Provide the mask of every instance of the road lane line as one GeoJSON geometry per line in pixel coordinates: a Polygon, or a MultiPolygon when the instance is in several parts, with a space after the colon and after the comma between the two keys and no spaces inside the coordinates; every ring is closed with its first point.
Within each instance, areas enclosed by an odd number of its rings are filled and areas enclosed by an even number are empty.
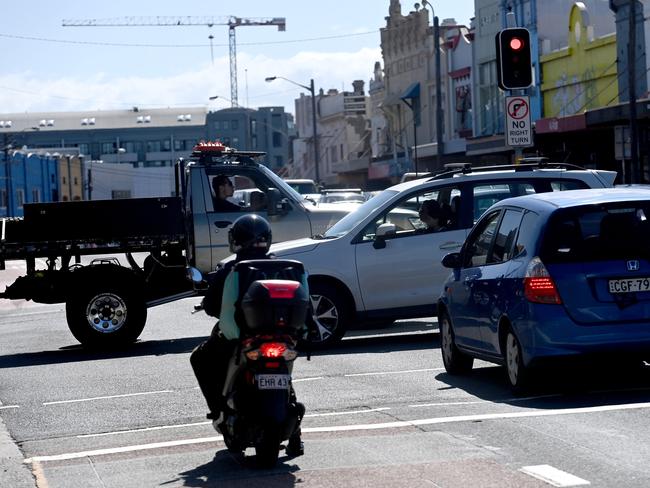
{"type": "Polygon", "coordinates": [[[293,383],[306,381],[310,381],[321,380],[325,378],[321,376],[317,377],[312,377],[296,379],[292,379],[292,381],[293,383]]]}
{"type": "Polygon", "coordinates": [[[113,448],[101,449],[45,456],[35,456],[24,460],[23,463],[28,464],[37,462],[56,461],[76,459],[93,456],[98,456],[138,451],[197,444],[218,442],[223,440],[223,436],[214,436],[210,437],[162,442],[140,445],[136,445],[113,448]]]}
{"type": "Polygon", "coordinates": [[[84,434],[75,436],[78,438],[84,438],[99,437],[132,433],[136,433],[148,431],[152,431],[170,429],[187,427],[202,426],[212,424],[212,421],[204,421],[202,422],[181,424],[160,426],[151,427],[127,430],[108,432],[92,434],[84,434]]]}
{"type": "Polygon", "coordinates": [[[0,405],[0,410],[5,409],[14,409],[21,408],[17,405],[2,405],[1,407],[0,405]]]}
{"type": "Polygon", "coordinates": [[[561,397],[563,394],[549,394],[547,395],[542,395],[526,397],[521,397],[509,398],[501,400],[480,400],[476,401],[444,402],[431,403],[421,404],[417,404],[409,405],[410,408],[428,407],[435,406],[446,406],[461,405],[478,404],[489,403],[493,404],[506,403],[518,402],[534,400],[555,397],[561,397]]]}
{"type": "Polygon", "coordinates": [[[136,393],[105,396],[77,399],[57,401],[47,402],[42,403],[43,406],[51,405],[84,402],[99,400],[140,396],[157,394],[166,393],[173,393],[173,390],[159,390],[161,391],[142,392],[136,393]]]}
{"type": "Polygon", "coordinates": [[[396,371],[380,372],[358,373],[348,374],[342,375],[345,377],[370,376],[375,375],[381,375],[400,374],[421,372],[436,371],[444,370],[444,368],[428,368],[424,369],[406,370],[396,371]]]}
{"type": "Polygon", "coordinates": [[[549,465],[539,465],[535,466],[527,466],[518,470],[533,477],[548,483],[556,487],[569,487],[585,485],[590,485],[589,481],[585,480],[566,472],[560,470],[549,465]]]}
{"type": "Polygon", "coordinates": [[[468,422],[488,420],[524,418],[589,413],[628,410],[637,409],[650,408],[650,402],[645,403],[618,405],[611,405],[594,407],[572,408],[542,411],[535,409],[530,411],[487,414],[481,414],[421,419],[406,421],[399,421],[384,423],[308,428],[302,428],[302,432],[330,432],[360,430],[370,430],[409,427],[414,427],[428,425],[461,422],[468,422]]]}
{"type": "Polygon", "coordinates": [[[334,416],[338,416],[352,414],[357,414],[364,413],[381,411],[390,410],[390,407],[384,407],[380,408],[370,409],[365,409],[352,411],[330,412],[326,413],[314,414],[307,414],[303,417],[317,417],[334,416]]]}
{"type": "MultiPolygon", "coordinates": [[[[562,409],[547,411],[532,410],[525,412],[517,412],[445,417],[384,423],[321,427],[313,427],[301,428],[302,433],[318,433],[348,431],[388,429],[459,422],[540,417],[562,415],[617,411],[650,408],[650,402],[645,403],[562,409]]],[[[35,456],[25,459],[24,463],[74,459],[89,456],[95,456],[137,451],[194,444],[215,442],[223,440],[222,436],[208,437],[182,440],[95,450],[51,455],[35,456]]]]}

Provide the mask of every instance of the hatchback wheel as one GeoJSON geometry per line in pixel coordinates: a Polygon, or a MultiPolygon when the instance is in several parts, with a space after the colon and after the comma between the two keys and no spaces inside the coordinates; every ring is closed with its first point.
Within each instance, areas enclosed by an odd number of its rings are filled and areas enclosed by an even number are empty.
{"type": "Polygon", "coordinates": [[[511,329],[506,336],[506,349],[505,362],[508,379],[512,388],[516,391],[520,391],[526,388],[529,384],[530,372],[523,362],[523,357],[520,343],[514,334],[511,329]]]}
{"type": "Polygon", "coordinates": [[[462,353],[457,347],[455,343],[455,339],[450,319],[446,312],[440,312],[439,321],[441,348],[444,366],[446,370],[449,374],[464,374],[469,372],[473,366],[474,358],[462,353]]]}
{"type": "Polygon", "coordinates": [[[309,330],[306,340],[301,342],[314,346],[322,346],[329,345],[336,342],[345,334],[349,317],[349,309],[346,302],[340,292],[334,287],[326,283],[317,282],[310,285],[311,317],[307,317],[309,330]]]}

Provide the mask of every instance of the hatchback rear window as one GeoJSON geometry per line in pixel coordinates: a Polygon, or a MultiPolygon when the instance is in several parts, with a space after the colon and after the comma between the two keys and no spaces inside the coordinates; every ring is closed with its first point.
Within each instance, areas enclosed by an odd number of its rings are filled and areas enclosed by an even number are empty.
{"type": "Polygon", "coordinates": [[[544,234],[541,257],[544,262],[578,262],[600,260],[610,260],[645,257],[650,257],[650,202],[616,202],[609,204],[558,210],[551,218],[544,234]]]}

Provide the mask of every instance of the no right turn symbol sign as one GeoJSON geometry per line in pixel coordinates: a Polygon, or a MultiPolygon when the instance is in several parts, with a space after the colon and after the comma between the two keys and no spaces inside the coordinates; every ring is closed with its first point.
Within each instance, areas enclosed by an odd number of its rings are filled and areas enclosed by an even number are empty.
{"type": "Polygon", "coordinates": [[[507,145],[513,147],[524,147],[533,146],[532,137],[529,96],[512,96],[505,98],[506,126],[505,128],[507,145]]]}

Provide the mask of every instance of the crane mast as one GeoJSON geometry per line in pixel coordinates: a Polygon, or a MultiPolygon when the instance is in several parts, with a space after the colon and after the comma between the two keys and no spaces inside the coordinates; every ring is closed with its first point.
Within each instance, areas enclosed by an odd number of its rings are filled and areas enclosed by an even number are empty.
{"type": "Polygon", "coordinates": [[[277,26],[279,31],[286,31],[286,21],[285,17],[263,18],[244,18],[232,16],[225,17],[205,16],[137,16],[133,17],[127,17],[96,19],[65,19],[61,22],[63,27],[113,27],[120,26],[124,27],[151,26],[200,26],[229,25],[229,51],[230,69],[231,103],[233,107],[238,106],[236,37],[235,32],[236,27],[249,26],[277,26]]]}

